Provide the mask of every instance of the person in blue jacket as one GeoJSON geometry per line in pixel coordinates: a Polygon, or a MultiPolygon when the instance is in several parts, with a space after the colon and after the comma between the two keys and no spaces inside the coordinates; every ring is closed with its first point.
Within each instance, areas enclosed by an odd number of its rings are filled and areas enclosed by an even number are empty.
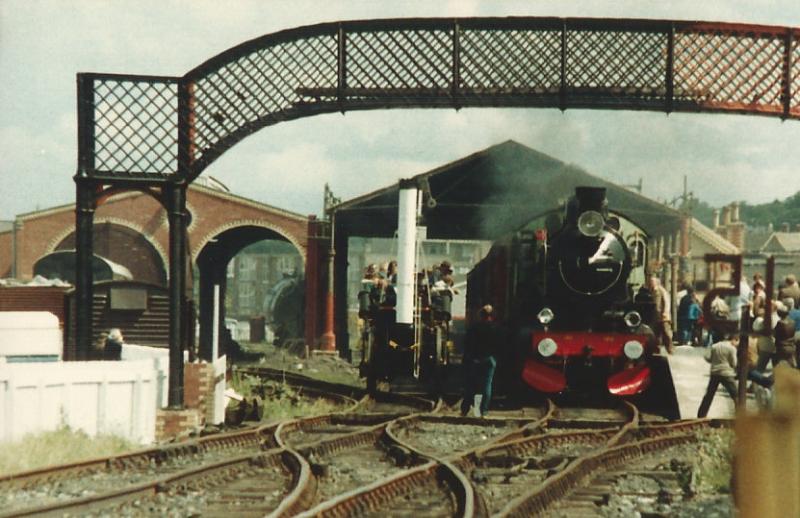
{"type": "Polygon", "coordinates": [[[686,290],[686,294],[680,301],[677,312],[678,333],[679,343],[685,345],[691,345],[695,343],[695,339],[697,323],[702,313],[701,308],[695,294],[692,286],[688,286],[686,290]]]}

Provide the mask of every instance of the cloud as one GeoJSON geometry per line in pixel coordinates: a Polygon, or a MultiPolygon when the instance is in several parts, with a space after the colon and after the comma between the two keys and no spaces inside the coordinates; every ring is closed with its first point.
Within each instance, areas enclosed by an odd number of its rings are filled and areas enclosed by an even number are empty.
{"type": "MultiPolygon", "coordinates": [[[[327,181],[341,197],[361,194],[456,159],[510,138],[611,180],[632,183],[643,176],[647,195],[672,198],[682,190],[682,174],[689,174],[691,190],[715,204],[742,198],[752,202],[786,197],[797,188],[795,164],[800,163],[800,124],[765,118],[577,110],[533,109],[467,109],[455,110],[398,110],[322,115],[265,128],[227,151],[205,174],[218,175],[240,194],[300,212],[316,212],[321,204],[322,185],[327,181]]],[[[779,2],[738,0],[727,2],[604,0],[481,1],[471,0],[380,2],[344,2],[240,0],[232,4],[210,0],[117,2],[41,0],[1,0],[0,5],[0,68],[5,84],[0,93],[0,173],[8,186],[3,190],[0,218],[73,199],[76,156],[75,119],[75,73],[85,71],[178,76],[218,53],[254,37],[287,28],[334,20],[418,16],[570,16],[704,19],[800,25],[800,11],[793,0],[779,2]]]]}

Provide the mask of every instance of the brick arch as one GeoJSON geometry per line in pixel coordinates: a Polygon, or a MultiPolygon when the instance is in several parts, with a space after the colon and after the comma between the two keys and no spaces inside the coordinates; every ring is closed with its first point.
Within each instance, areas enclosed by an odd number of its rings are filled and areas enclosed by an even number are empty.
{"type": "MultiPolygon", "coordinates": [[[[96,219],[93,224],[93,229],[104,224],[110,224],[129,231],[137,237],[143,240],[155,253],[156,258],[160,261],[160,265],[153,264],[156,267],[160,267],[159,276],[163,273],[164,278],[157,281],[154,277],[146,280],[153,282],[157,282],[166,281],[167,271],[167,267],[169,263],[168,255],[163,248],[160,243],[151,236],[140,226],[125,219],[111,216],[104,216],[96,219]]],[[[75,234],[74,228],[68,227],[51,239],[47,246],[45,255],[56,251],[61,244],[71,236],[75,234]]],[[[152,272],[154,276],[157,272],[152,272]]],[[[115,260],[112,257],[108,259],[115,260]]]]}
{"type": "Polygon", "coordinates": [[[300,255],[305,265],[306,259],[306,245],[302,243],[295,235],[279,225],[274,224],[262,219],[240,219],[227,222],[215,228],[203,236],[195,247],[194,245],[191,253],[192,261],[196,262],[199,255],[208,243],[216,236],[226,231],[245,226],[262,228],[273,231],[283,237],[295,247],[300,255]]]}

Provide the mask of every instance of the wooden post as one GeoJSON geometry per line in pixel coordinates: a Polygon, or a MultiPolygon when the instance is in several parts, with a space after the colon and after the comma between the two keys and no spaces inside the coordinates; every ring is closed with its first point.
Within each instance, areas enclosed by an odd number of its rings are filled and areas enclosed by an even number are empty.
{"type": "Polygon", "coordinates": [[[772,412],[755,415],[746,415],[743,408],[739,411],[736,424],[735,474],[735,498],[740,518],[775,518],[793,516],[800,516],[800,432],[800,372],[783,363],[775,369],[775,405],[772,412]]]}

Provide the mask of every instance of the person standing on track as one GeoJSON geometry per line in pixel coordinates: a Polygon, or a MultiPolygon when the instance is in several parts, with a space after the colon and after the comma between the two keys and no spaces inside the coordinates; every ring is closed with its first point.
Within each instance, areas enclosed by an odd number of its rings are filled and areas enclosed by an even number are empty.
{"type": "Polygon", "coordinates": [[[697,414],[698,418],[706,417],[719,385],[722,384],[736,405],[737,398],[737,388],[736,377],[738,333],[726,333],[726,339],[715,343],[711,347],[705,359],[710,362],[710,377],[708,385],[697,414]]]}
{"type": "Polygon", "coordinates": [[[474,413],[483,417],[487,416],[492,395],[492,388],[494,373],[497,365],[496,357],[502,344],[502,333],[499,325],[494,321],[493,306],[485,305],[479,311],[479,321],[468,330],[465,341],[464,355],[462,363],[464,368],[464,388],[461,406],[461,415],[465,417],[474,402],[474,413]]]}

